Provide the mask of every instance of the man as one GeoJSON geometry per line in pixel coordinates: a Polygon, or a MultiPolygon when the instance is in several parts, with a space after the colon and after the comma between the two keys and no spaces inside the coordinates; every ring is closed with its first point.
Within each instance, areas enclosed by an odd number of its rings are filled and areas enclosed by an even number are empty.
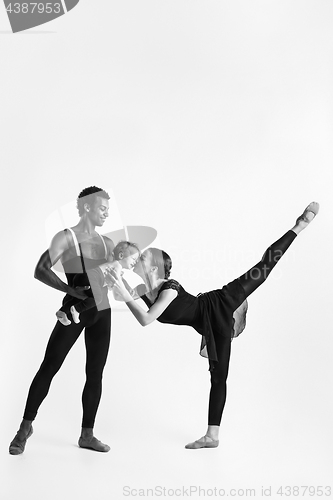
{"type": "MultiPolygon", "coordinates": [[[[85,328],[86,361],[86,381],[82,396],[83,414],[81,435],[78,446],[104,452],[109,451],[110,447],[96,439],[93,434],[93,429],[102,389],[102,374],[106,361],[110,342],[111,312],[106,289],[101,306],[87,310],[81,314],[79,323],[72,322],[66,326],[60,319],[51,334],[41,366],[31,384],[21,425],[9,448],[9,453],[15,455],[23,453],[28,438],[33,433],[32,422],[36,417],[38,409],[48,392],[52,379],[60,368],[69,351],[85,328]]],[[[77,225],[55,234],[49,249],[42,254],[36,266],[35,277],[47,285],[66,293],[64,301],[71,295],[83,301],[87,296],[84,291],[90,286],[72,287],[74,276],[93,268],[110,259],[114,246],[112,240],[97,233],[95,227],[102,226],[108,216],[109,202],[109,195],[100,188],[93,186],[84,189],[78,196],[77,203],[80,219],[77,225]],[[68,284],[64,283],[51,269],[59,259],[66,273],[68,284]]]]}

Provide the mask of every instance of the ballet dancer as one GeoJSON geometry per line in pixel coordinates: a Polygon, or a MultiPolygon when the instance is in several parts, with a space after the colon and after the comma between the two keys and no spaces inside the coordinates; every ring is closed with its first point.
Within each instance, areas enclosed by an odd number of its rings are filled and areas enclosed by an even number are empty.
{"type": "MultiPolygon", "coordinates": [[[[93,433],[93,429],[102,389],[102,375],[109,349],[111,321],[111,312],[106,289],[104,287],[103,298],[98,311],[95,307],[83,312],[79,323],[74,322],[66,327],[58,321],[50,336],[43,361],[30,387],[22,421],[19,430],[10,444],[9,454],[18,455],[24,452],[27,439],[34,433],[32,424],[43,400],[47,396],[52,379],[60,368],[68,353],[85,328],[86,362],[86,380],[82,396],[83,413],[81,435],[78,443],[80,447],[105,452],[110,450],[109,446],[96,439],[93,433]]],[[[85,292],[90,286],[74,287],[73,280],[76,275],[107,262],[114,249],[114,245],[111,239],[102,236],[95,230],[96,226],[102,227],[108,215],[110,195],[100,188],[93,186],[84,189],[78,196],[77,205],[80,219],[77,225],[56,234],[52,240],[50,248],[43,253],[36,266],[35,278],[49,286],[66,293],[64,303],[73,297],[84,301],[87,297],[85,292]],[[62,264],[69,284],[64,283],[51,269],[59,259],[62,264]]]]}
{"type": "Polygon", "coordinates": [[[204,437],[186,445],[186,449],[215,448],[219,445],[219,429],[226,398],[226,384],[230,355],[231,340],[244,330],[247,305],[247,297],[263,283],[279,260],[300,232],[305,229],[319,211],[319,204],[313,201],[297,219],[295,225],[266,250],[261,260],[243,275],[219,289],[200,294],[196,297],[186,292],[177,281],[169,278],[172,265],[171,258],[163,251],[153,248],[145,250],[134,270],[143,279],[144,283],[135,288],[135,297],[128,292],[120,276],[111,271],[108,278],[140,324],[144,327],[156,320],[163,323],[193,326],[202,336],[200,354],[209,358],[211,384],[208,414],[208,427],[204,437]],[[134,299],[141,298],[149,308],[146,312],[134,299]]]}

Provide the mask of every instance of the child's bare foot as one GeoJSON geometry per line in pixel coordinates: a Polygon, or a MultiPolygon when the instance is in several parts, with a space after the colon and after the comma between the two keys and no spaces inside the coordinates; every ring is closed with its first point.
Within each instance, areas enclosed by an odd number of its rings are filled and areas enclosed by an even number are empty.
{"type": "Polygon", "coordinates": [[[75,323],[79,323],[80,321],[79,317],[79,313],[77,311],[74,306],[71,306],[70,310],[73,320],[75,323]]]}
{"type": "Polygon", "coordinates": [[[60,322],[65,326],[67,326],[71,324],[71,322],[68,318],[66,314],[66,313],[62,312],[64,311],[58,310],[56,313],[57,318],[59,322],[60,322]]]}
{"type": "Polygon", "coordinates": [[[318,213],[319,211],[319,203],[315,202],[311,202],[306,208],[301,216],[298,217],[296,221],[296,225],[291,229],[297,234],[307,227],[308,225],[314,218],[318,213]]]}

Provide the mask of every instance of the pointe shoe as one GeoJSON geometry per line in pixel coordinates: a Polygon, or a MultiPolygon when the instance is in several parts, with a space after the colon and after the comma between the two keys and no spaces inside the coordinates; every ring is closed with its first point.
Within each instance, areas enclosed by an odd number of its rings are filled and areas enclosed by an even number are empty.
{"type": "Polygon", "coordinates": [[[186,445],[185,448],[187,449],[191,449],[210,448],[214,448],[218,447],[219,443],[219,440],[213,440],[212,438],[208,438],[212,440],[208,442],[207,437],[209,436],[203,436],[202,438],[186,445]]]}
{"type": "Polygon", "coordinates": [[[318,213],[319,211],[319,203],[315,202],[311,202],[305,209],[301,216],[298,217],[296,221],[296,225],[300,223],[299,222],[303,221],[307,224],[311,222],[318,213]]]}
{"type": "Polygon", "coordinates": [[[19,430],[16,435],[10,444],[9,449],[9,453],[12,455],[18,455],[23,453],[24,451],[27,439],[33,434],[33,429],[32,424],[26,436],[23,440],[18,437],[19,430]]]}

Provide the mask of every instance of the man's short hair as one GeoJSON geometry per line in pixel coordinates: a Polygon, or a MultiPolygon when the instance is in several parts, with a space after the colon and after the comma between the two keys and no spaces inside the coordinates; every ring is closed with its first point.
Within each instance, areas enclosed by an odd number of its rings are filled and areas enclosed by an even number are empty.
{"type": "Polygon", "coordinates": [[[94,186],[89,186],[91,187],[84,188],[79,194],[77,200],[77,208],[80,216],[84,215],[84,204],[88,203],[91,207],[95,202],[97,196],[98,196],[105,199],[110,199],[110,197],[108,193],[102,189],[98,187],[94,186]]]}

